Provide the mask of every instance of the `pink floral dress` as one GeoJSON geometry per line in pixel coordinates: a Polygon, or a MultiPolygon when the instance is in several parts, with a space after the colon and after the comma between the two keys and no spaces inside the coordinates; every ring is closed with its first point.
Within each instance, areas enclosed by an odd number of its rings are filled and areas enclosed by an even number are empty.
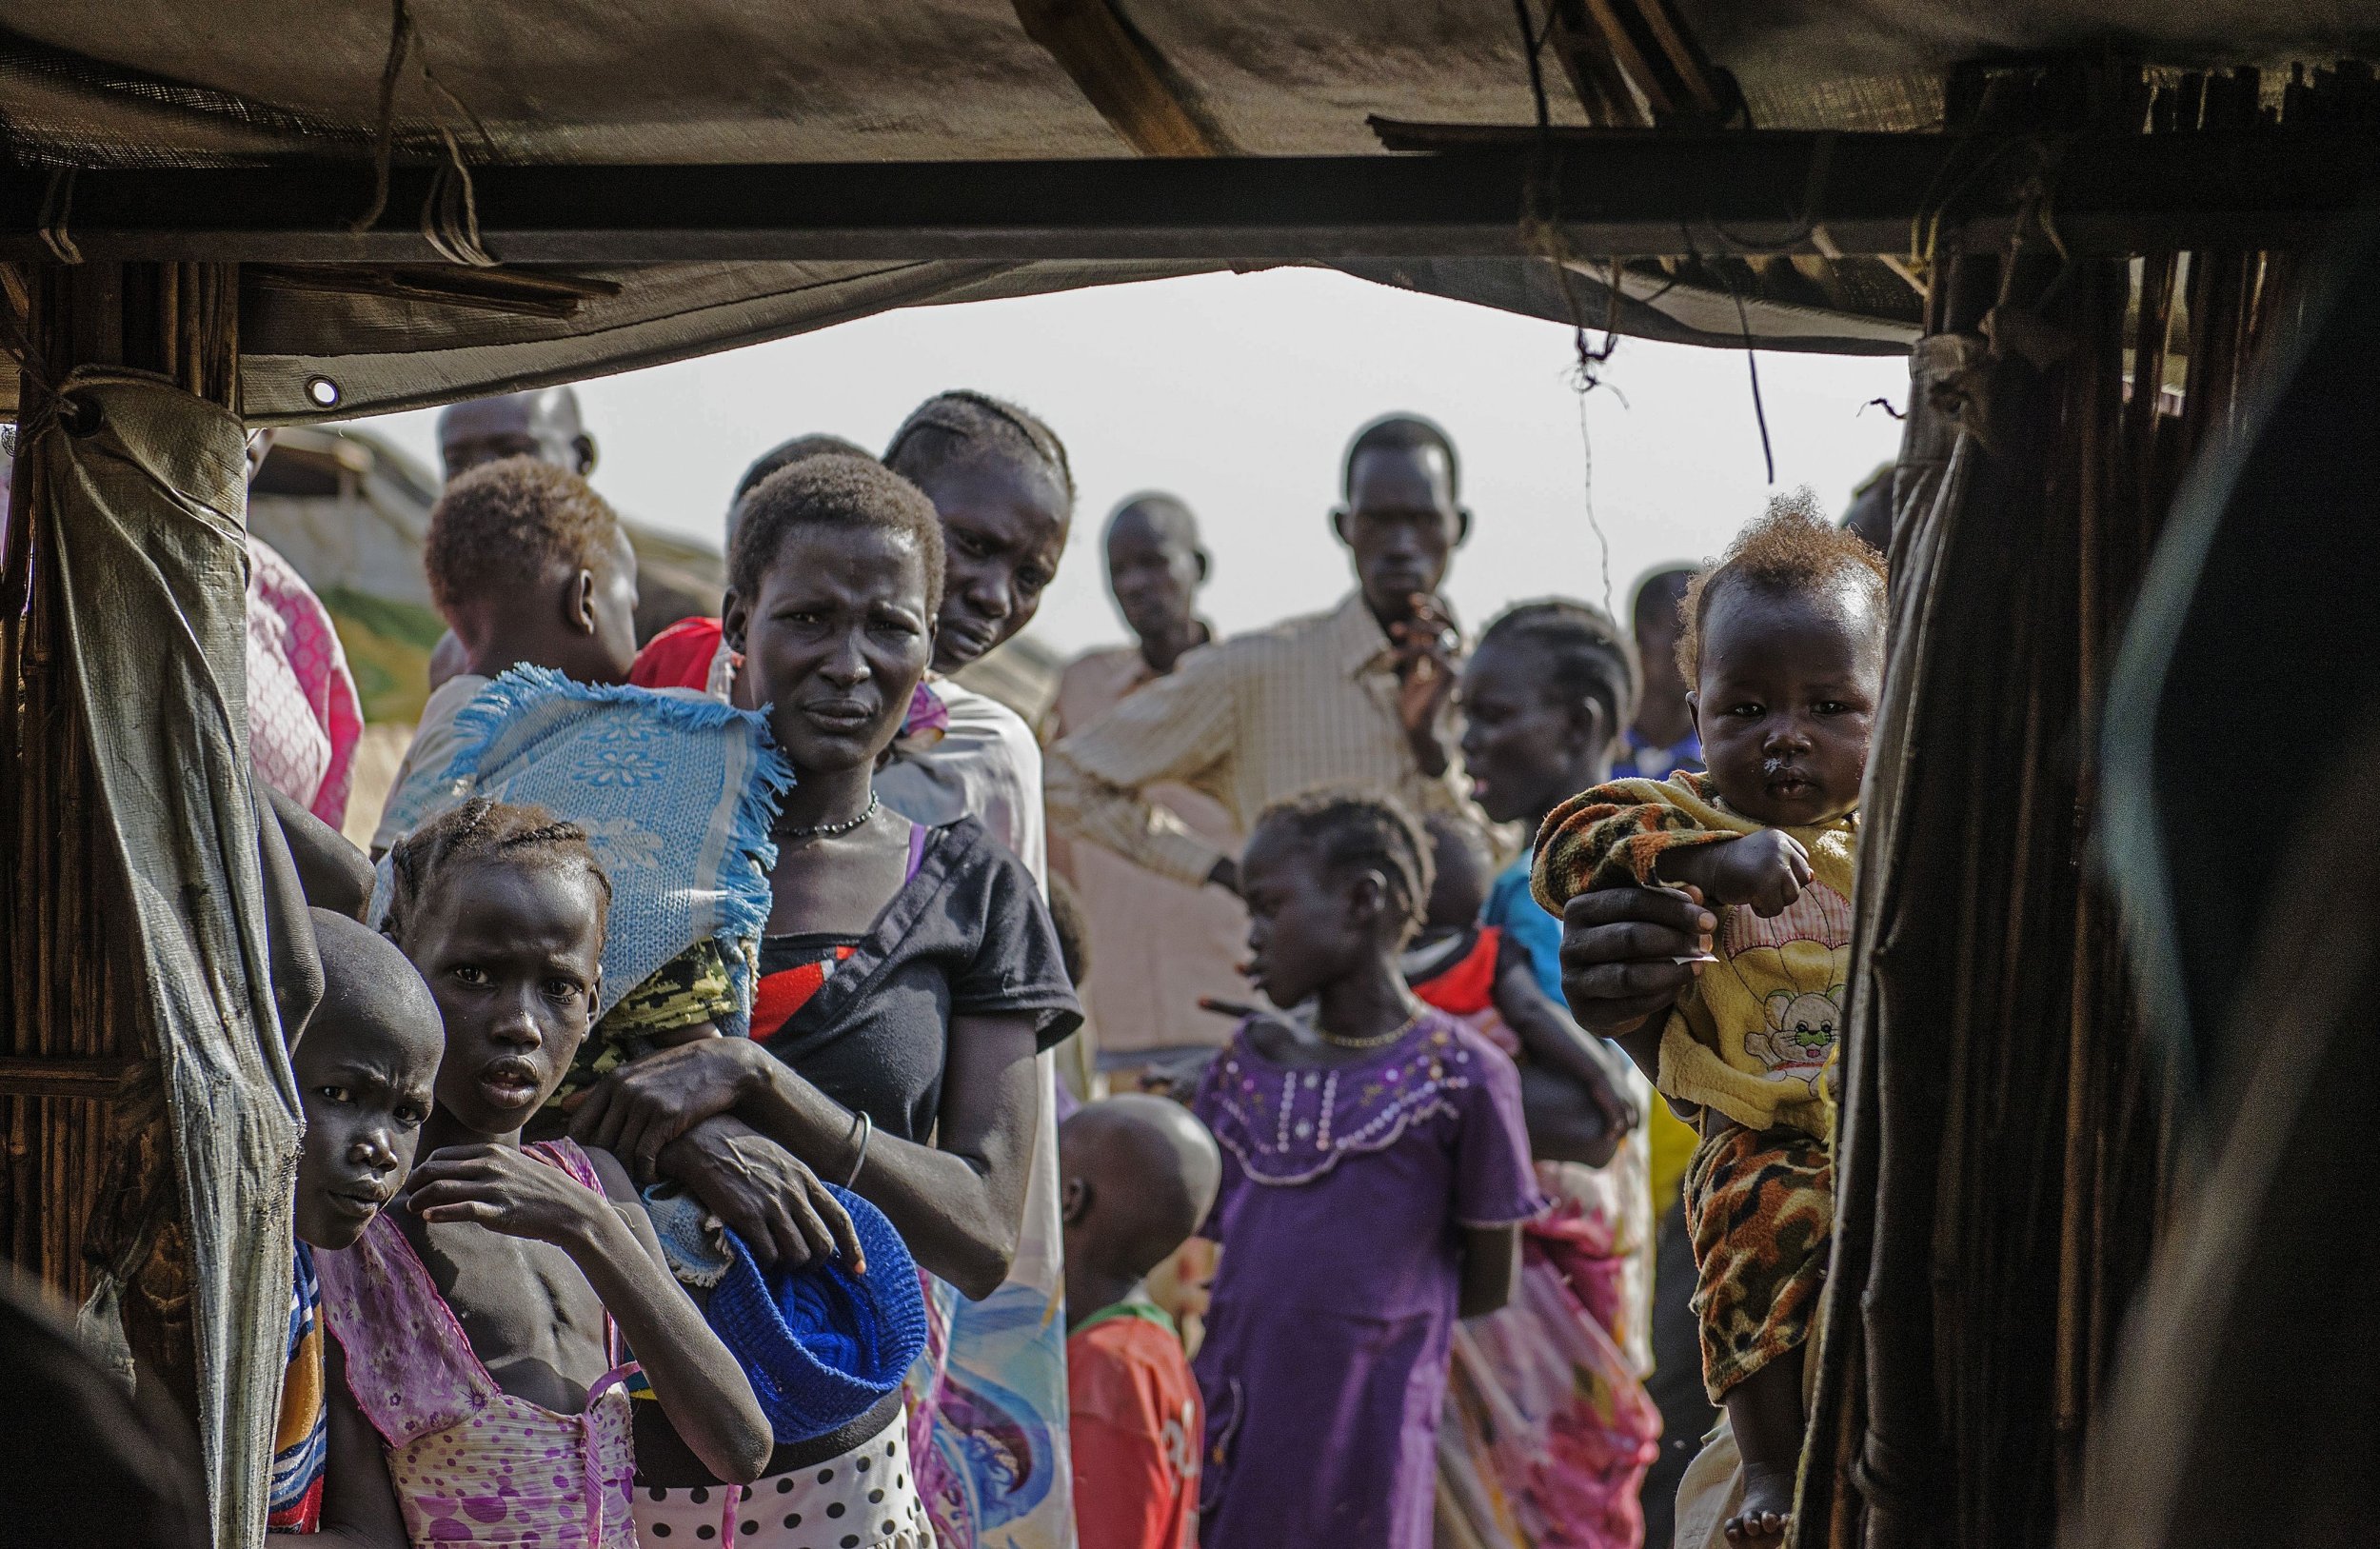
{"type": "MultiPolygon", "coordinates": [[[[380,1435],[410,1542],[418,1549],[452,1544],[516,1546],[520,1549],[638,1549],[630,1503],[634,1469],[632,1419],[624,1380],[637,1368],[618,1364],[592,1385],[583,1413],[563,1415],[502,1391],[470,1346],[464,1331],[401,1229],[384,1212],[352,1248],[315,1254],[327,1321],[346,1355],[348,1387],[362,1412],[380,1435]]],[[[585,1154],[568,1140],[527,1146],[528,1152],[600,1193],[601,1184],[585,1154]]],[[[605,1343],[617,1349],[607,1316],[605,1343]]]]}

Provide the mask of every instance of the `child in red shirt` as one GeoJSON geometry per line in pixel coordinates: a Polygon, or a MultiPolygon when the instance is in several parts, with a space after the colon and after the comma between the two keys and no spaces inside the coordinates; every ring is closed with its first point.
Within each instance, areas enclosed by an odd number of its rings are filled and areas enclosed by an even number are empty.
{"type": "Polygon", "coordinates": [[[1149,1299],[1143,1278],[1196,1231],[1212,1207],[1220,1178],[1220,1154],[1203,1124],[1184,1107],[1166,1099],[1138,1093],[1089,1103],[1067,1119],[1059,1131],[1069,1338],[1066,1349],[1077,1525],[1081,1549],[1197,1549],[1198,1468],[1204,1425],[1200,1394],[1172,1320],[1149,1299]]]}

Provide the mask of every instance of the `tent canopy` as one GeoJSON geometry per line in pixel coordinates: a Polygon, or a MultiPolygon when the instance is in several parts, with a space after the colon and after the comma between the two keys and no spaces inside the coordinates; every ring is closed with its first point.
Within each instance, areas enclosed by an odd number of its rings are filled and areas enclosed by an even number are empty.
{"type": "MultiPolygon", "coordinates": [[[[268,0],[214,0],[201,21],[173,0],[76,0],[16,12],[0,33],[0,125],[18,170],[0,175],[0,254],[222,258],[186,228],[127,235],[177,206],[247,231],[242,386],[250,421],[275,423],[428,405],[493,388],[633,367],[812,328],[893,307],[1008,296],[1264,262],[1325,261],[1375,281],[1641,336],[1727,346],[1897,353],[1919,328],[1919,289],[1886,262],[1924,187],[1886,189],[1895,238],[1837,247],[1806,229],[1828,153],[1811,146],[1780,178],[1715,164],[1707,219],[1625,226],[1586,249],[1521,228],[1539,167],[1512,153],[1482,176],[1485,244],[1438,225],[1439,195],[1311,160],[1240,201],[1222,180],[1212,205],[1180,193],[1181,169],[1144,162],[1152,202],[1179,200],[1205,240],[1167,243],[1100,225],[1121,201],[1107,184],[1072,201],[1065,169],[983,186],[1040,229],[1081,216],[1093,228],[1073,243],[1030,242],[981,221],[926,236],[905,216],[866,243],[804,241],[808,183],[718,179],[715,206],[771,232],[632,257],[563,213],[552,258],[523,240],[518,222],[545,194],[537,169],[802,169],[871,163],[893,202],[928,212],[951,202],[911,164],[1111,162],[1143,151],[1236,159],[1392,157],[1378,122],[1430,126],[1531,126],[1540,110],[1517,8],[1506,0],[684,0],[660,7],[607,0],[326,0],[297,16],[268,0]],[[371,243],[346,231],[373,206],[383,127],[396,171],[371,243]],[[1284,210],[1277,232],[1229,231],[1237,204],[1284,210]],[[499,266],[441,265],[434,248],[499,266]],[[1635,260],[1612,298],[1613,257],[1635,260]],[[1301,189],[1322,214],[1300,224],[1301,189]]],[[[2380,52],[2380,10],[2350,0],[1867,0],[1819,9],[1746,0],[1532,0],[1546,122],[1559,126],[1911,132],[1944,124],[1946,70],[1975,58],[2087,48],[2192,70],[2380,52]],[[1592,18],[1618,13],[1629,27],[1598,35],[1592,18]]],[[[1566,224],[1602,184],[1597,149],[1574,149],[1545,211],[1566,224]]],[[[582,181],[583,207],[632,215],[640,185],[582,181]]],[[[1657,212],[1691,197],[1660,166],[1636,171],[1657,212]]],[[[848,220],[849,195],[827,189],[817,219],[848,220]]],[[[1859,191],[1839,173],[1828,198],[1859,191]]]]}

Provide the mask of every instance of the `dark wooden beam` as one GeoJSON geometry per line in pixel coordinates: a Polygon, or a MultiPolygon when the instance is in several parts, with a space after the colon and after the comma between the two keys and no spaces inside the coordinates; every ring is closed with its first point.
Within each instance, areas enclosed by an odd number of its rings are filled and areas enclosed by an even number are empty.
{"type": "Polygon", "coordinates": [[[1056,58],[1089,102],[1135,151],[1150,157],[1207,157],[1228,155],[1235,149],[1220,132],[1205,121],[1177,84],[1169,65],[1110,0],[1012,0],[1024,32],[1056,58]]]}
{"type": "MultiPolygon", "coordinates": [[[[1734,253],[1906,253],[1919,226],[1936,230],[1943,250],[2002,247],[2030,185],[2045,189],[2057,238],[2070,253],[2302,248],[2330,233],[2380,168],[2380,138],[2348,129],[2035,140],[1788,131],[1522,131],[1387,126],[1392,144],[1467,135],[1470,149],[1435,155],[765,166],[482,168],[475,173],[481,241],[506,264],[608,265],[735,260],[1263,261],[1507,256],[1531,252],[1520,223],[1534,179],[1547,179],[1572,252],[1597,257],[1734,253]]],[[[386,222],[360,235],[348,228],[370,189],[367,168],[313,165],[254,169],[83,171],[72,189],[70,241],[91,259],[416,265],[435,260],[414,216],[429,190],[428,169],[399,169],[386,222]]],[[[0,260],[44,257],[44,175],[0,172],[0,260]]]]}

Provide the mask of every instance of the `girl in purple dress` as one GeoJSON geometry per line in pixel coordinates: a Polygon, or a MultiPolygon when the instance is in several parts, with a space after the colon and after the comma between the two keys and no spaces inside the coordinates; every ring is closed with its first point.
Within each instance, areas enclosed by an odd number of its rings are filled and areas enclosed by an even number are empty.
{"type": "Polygon", "coordinates": [[[1223,1184],[1205,1232],[1224,1245],[1197,1370],[1208,1411],[1200,1524],[1204,1549],[1426,1549],[1431,1542],[1436,1442],[1454,1321],[1502,1307],[1516,1280],[1518,1223],[1539,1209],[1514,1063],[1480,1034],[1413,998],[1399,970],[1398,950],[1417,926],[1431,889],[1430,845],[1410,812],[1382,795],[1322,792],[1273,806],[1257,823],[1240,865],[1255,983],[1274,1003],[1297,1010],[1247,1019],[1203,1078],[1194,1106],[1223,1146],[1223,1184]]]}

